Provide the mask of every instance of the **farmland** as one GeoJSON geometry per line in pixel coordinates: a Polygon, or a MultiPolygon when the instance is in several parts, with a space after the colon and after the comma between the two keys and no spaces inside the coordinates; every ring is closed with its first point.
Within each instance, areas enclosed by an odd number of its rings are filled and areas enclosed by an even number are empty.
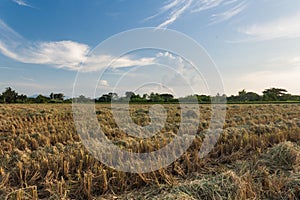
{"type": "MultiPolygon", "coordinates": [[[[300,104],[294,104],[228,105],[225,123],[220,138],[212,151],[203,159],[198,158],[198,153],[204,138],[204,133],[209,129],[211,114],[210,105],[199,105],[200,114],[198,131],[193,143],[186,152],[171,165],[153,172],[134,174],[111,169],[92,156],[83,145],[77,132],[74,123],[71,104],[14,104],[8,105],[2,104],[0,108],[0,199],[297,199],[300,195],[300,104]]],[[[165,128],[155,136],[146,139],[134,138],[118,128],[110,109],[110,104],[96,104],[96,112],[99,123],[106,136],[118,147],[134,152],[151,152],[159,149],[169,143],[177,132],[180,124],[180,104],[163,104],[167,111],[167,122],[165,128]]],[[[131,117],[136,124],[143,126],[150,122],[149,113],[149,105],[137,105],[130,105],[131,117]]]]}

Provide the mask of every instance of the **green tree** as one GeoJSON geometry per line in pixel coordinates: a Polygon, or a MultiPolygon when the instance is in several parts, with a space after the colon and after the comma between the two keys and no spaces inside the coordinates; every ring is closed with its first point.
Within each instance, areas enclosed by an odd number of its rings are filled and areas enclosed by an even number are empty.
{"type": "Polygon", "coordinates": [[[25,103],[27,100],[28,99],[26,95],[20,94],[22,95],[18,95],[17,98],[17,102],[20,103],[25,103]]]}
{"type": "Polygon", "coordinates": [[[198,101],[198,102],[202,102],[206,103],[211,102],[211,97],[207,95],[197,95],[198,101]]]}
{"type": "Polygon", "coordinates": [[[125,91],[125,97],[129,99],[133,96],[135,95],[135,93],[131,91],[127,91],[126,93],[125,91]]]}
{"type": "Polygon", "coordinates": [[[54,100],[54,93],[52,93],[48,96],[50,96],[51,100],[54,100]]]}
{"type": "Polygon", "coordinates": [[[111,102],[112,98],[111,99],[111,95],[105,94],[103,94],[98,100],[98,102],[111,102]]]}
{"type": "Polygon", "coordinates": [[[64,94],[62,93],[56,93],[58,94],[54,94],[54,98],[55,100],[59,100],[62,101],[64,97],[64,94]]]}
{"type": "Polygon", "coordinates": [[[246,90],[244,88],[243,90],[238,92],[239,96],[243,96],[247,94],[246,90]]]}
{"type": "Polygon", "coordinates": [[[159,95],[161,100],[165,102],[169,102],[173,100],[174,98],[175,97],[171,94],[161,94],[159,95]]]}
{"type": "Polygon", "coordinates": [[[118,94],[116,93],[111,92],[107,94],[109,95],[111,100],[118,100],[118,94]]]}
{"type": "Polygon", "coordinates": [[[111,92],[107,94],[103,94],[98,100],[95,101],[98,102],[111,102],[112,100],[116,100],[115,101],[119,99],[119,98],[117,93],[113,93],[111,92]]]}
{"type": "Polygon", "coordinates": [[[247,93],[245,89],[243,89],[243,90],[238,92],[238,99],[237,97],[238,101],[245,101],[248,99],[246,97],[247,93]]]}
{"type": "Polygon", "coordinates": [[[258,101],[260,100],[260,96],[257,94],[253,92],[246,92],[246,91],[244,88],[241,92],[240,90],[236,99],[238,101],[258,101]]]}
{"type": "Polygon", "coordinates": [[[245,100],[248,101],[259,101],[260,100],[260,96],[256,93],[252,92],[247,92],[245,95],[245,100]]]}
{"type": "Polygon", "coordinates": [[[88,98],[83,95],[78,96],[80,97],[75,97],[73,98],[73,102],[80,103],[91,103],[94,101],[92,99],[88,98]]]}
{"type": "Polygon", "coordinates": [[[35,103],[48,103],[50,100],[50,98],[44,96],[40,94],[41,95],[38,95],[35,99],[35,103]]]}
{"type": "Polygon", "coordinates": [[[131,102],[143,102],[148,101],[146,99],[142,97],[138,94],[134,94],[136,95],[132,95],[130,99],[131,102]]]}
{"type": "Polygon", "coordinates": [[[18,95],[18,93],[13,90],[9,87],[2,93],[2,98],[4,103],[15,103],[17,99],[18,95]]]}
{"type": "Polygon", "coordinates": [[[51,102],[59,101],[63,101],[64,99],[64,94],[62,93],[52,93],[49,95],[51,100],[53,101],[51,102]]]}
{"type": "Polygon", "coordinates": [[[283,100],[287,92],[287,90],[280,88],[269,88],[271,89],[267,89],[263,91],[263,99],[267,101],[274,101],[283,100]]]}
{"type": "Polygon", "coordinates": [[[149,95],[145,93],[145,94],[142,95],[143,100],[146,101],[148,100],[149,95]]]}
{"type": "Polygon", "coordinates": [[[161,98],[159,94],[157,93],[153,94],[155,93],[152,92],[149,97],[150,101],[153,102],[160,102],[161,100],[161,98]]]}

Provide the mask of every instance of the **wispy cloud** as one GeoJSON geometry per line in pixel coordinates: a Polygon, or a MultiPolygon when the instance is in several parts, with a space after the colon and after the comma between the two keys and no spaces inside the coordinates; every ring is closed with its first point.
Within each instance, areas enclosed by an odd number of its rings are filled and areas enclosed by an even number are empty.
{"type": "Polygon", "coordinates": [[[6,56],[23,63],[41,64],[45,64],[54,66],[58,68],[75,69],[85,58],[89,49],[87,45],[82,44],[71,41],[60,41],[56,42],[44,42],[34,43],[26,45],[20,44],[15,48],[11,45],[6,43],[0,42],[0,51],[6,56]]]}
{"type": "MultiPolygon", "coordinates": [[[[101,90],[101,93],[106,92],[113,91],[123,95],[127,91],[133,91],[140,94],[153,92],[166,93],[170,93],[178,97],[193,93],[200,93],[200,91],[210,94],[206,87],[204,82],[200,76],[198,71],[189,63],[179,56],[166,51],[160,51],[147,54],[148,58],[142,58],[146,61],[133,68],[120,69],[119,67],[116,69],[105,70],[102,76],[103,80],[107,80],[109,72],[109,76],[119,77],[116,83],[114,78],[110,79],[109,86],[106,86],[106,81],[99,81],[98,85],[98,89],[101,90]],[[146,66],[147,63],[151,65],[146,66]]],[[[139,59],[134,59],[132,56],[130,60],[141,60],[139,59]]],[[[94,73],[90,73],[92,77],[94,73]]],[[[92,94],[87,96],[94,95],[92,94]]]]}
{"type": "Polygon", "coordinates": [[[33,8],[34,7],[30,5],[23,0],[12,0],[13,2],[21,6],[24,6],[33,8]]]}
{"type": "Polygon", "coordinates": [[[228,1],[224,0],[172,0],[166,2],[161,8],[158,13],[145,19],[148,20],[161,16],[163,17],[164,21],[158,25],[158,28],[165,28],[173,23],[178,19],[185,14],[202,12],[206,10],[211,10],[220,7],[225,11],[221,12],[217,11],[213,14],[212,13],[211,20],[215,23],[219,23],[228,20],[237,15],[245,9],[247,5],[245,0],[232,0],[228,1]]]}
{"type": "Polygon", "coordinates": [[[145,66],[150,65],[155,63],[155,57],[151,57],[135,58],[131,56],[125,56],[119,57],[111,55],[95,55],[91,54],[80,67],[80,71],[85,72],[89,72],[100,71],[107,68],[120,68],[136,66],[145,66]]]}
{"type": "Polygon", "coordinates": [[[247,7],[247,3],[245,2],[246,1],[242,2],[226,11],[222,13],[214,14],[212,16],[212,24],[219,23],[220,23],[224,21],[228,20],[240,13],[247,7]]]}
{"type": "Polygon", "coordinates": [[[223,3],[224,3],[224,0],[198,0],[200,1],[195,1],[195,5],[193,9],[192,8],[192,12],[200,12],[202,11],[211,9],[219,6],[223,3]]]}
{"type": "Polygon", "coordinates": [[[20,77],[20,78],[26,81],[33,82],[35,82],[35,79],[29,77],[23,76],[20,77]]]}
{"type": "Polygon", "coordinates": [[[136,58],[129,56],[117,57],[113,55],[88,55],[90,51],[90,47],[88,45],[72,41],[58,41],[36,42],[31,42],[26,40],[2,21],[0,19],[0,52],[6,56],[22,63],[43,64],[58,68],[70,70],[94,71],[98,71],[108,67],[117,68],[123,67],[138,66],[136,65],[143,66],[153,64],[155,59],[154,57],[136,58]]]}
{"type": "Polygon", "coordinates": [[[15,70],[15,68],[7,67],[0,67],[0,70],[15,70]]]}
{"type": "Polygon", "coordinates": [[[64,68],[72,70],[77,70],[79,64],[84,61],[90,49],[88,45],[83,44],[72,41],[61,41],[39,42],[31,42],[26,40],[7,25],[2,21],[0,19],[0,52],[6,56],[23,63],[44,64],[50,65],[59,68],[64,68]]]}
{"type": "Polygon", "coordinates": [[[162,10],[169,11],[167,10],[172,10],[169,15],[167,19],[157,27],[159,28],[163,28],[174,22],[190,7],[192,3],[192,0],[188,0],[182,1],[175,0],[175,1],[170,3],[170,4],[165,5],[162,10]]]}
{"type": "Polygon", "coordinates": [[[296,15],[279,19],[266,23],[259,23],[244,27],[239,29],[240,32],[248,36],[250,40],[271,40],[281,38],[299,38],[300,36],[300,14],[296,14],[296,15]]]}

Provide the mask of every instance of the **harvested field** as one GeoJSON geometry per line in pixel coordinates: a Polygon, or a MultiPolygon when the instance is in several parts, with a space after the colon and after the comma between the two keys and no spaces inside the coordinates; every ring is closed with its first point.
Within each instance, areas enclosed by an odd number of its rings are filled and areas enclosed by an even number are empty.
{"type": "MultiPolygon", "coordinates": [[[[210,126],[211,110],[209,105],[199,105],[200,115],[198,131],[193,143],[187,151],[182,156],[169,166],[153,172],[147,173],[135,174],[114,170],[104,165],[90,154],[82,143],[76,131],[73,119],[72,108],[69,104],[54,105],[36,104],[27,105],[23,104],[0,105],[0,199],[139,199],[300,199],[300,105],[296,104],[250,105],[228,105],[226,120],[220,137],[210,154],[203,159],[199,159],[198,154],[205,134],[210,126]]],[[[167,116],[165,127],[156,135],[147,139],[140,139],[129,136],[123,131],[119,129],[112,115],[109,104],[97,104],[96,113],[101,127],[105,134],[115,145],[132,152],[151,152],[159,149],[169,143],[177,132],[180,124],[180,105],[174,104],[163,105],[167,111],[167,116]]],[[[131,117],[136,124],[144,126],[149,123],[149,105],[131,105],[131,117]]]]}

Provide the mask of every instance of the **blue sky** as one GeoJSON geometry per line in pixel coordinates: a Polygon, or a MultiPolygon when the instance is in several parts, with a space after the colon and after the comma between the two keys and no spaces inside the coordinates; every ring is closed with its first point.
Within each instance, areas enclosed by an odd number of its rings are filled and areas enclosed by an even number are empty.
{"type": "MultiPolygon", "coordinates": [[[[271,87],[284,87],[291,93],[300,94],[300,88],[298,84],[300,73],[300,1],[287,0],[283,1],[265,0],[256,1],[244,0],[174,0],[170,1],[152,0],[75,0],[71,1],[63,0],[1,0],[0,8],[0,89],[10,86],[19,92],[31,95],[40,93],[48,95],[52,92],[64,92],[68,97],[72,95],[73,86],[78,69],[79,64],[85,61],[89,52],[101,42],[113,35],[130,29],[147,27],[168,28],[181,32],[192,38],[203,46],[216,64],[223,79],[226,94],[234,94],[243,89],[260,93],[263,89],[271,87]]],[[[169,59],[163,63],[174,66],[187,65],[167,52],[144,51],[130,55],[125,55],[113,69],[106,72],[100,81],[99,93],[108,92],[112,90],[117,81],[116,71],[128,72],[135,66],[150,65],[142,72],[150,77],[163,73],[163,69],[154,65],[153,61],[169,59]]],[[[140,78],[130,79],[123,79],[124,90],[134,90],[140,92],[148,92],[145,87],[143,91],[135,87],[142,82],[141,70],[138,74],[140,78]]],[[[179,95],[185,95],[185,90],[177,85],[173,84],[180,91],[179,95]]],[[[195,93],[206,93],[200,86],[195,93]]],[[[153,86],[149,91],[160,90],[153,86]]],[[[194,81],[195,86],[202,84],[194,81]]],[[[184,73],[188,76],[193,73],[184,73]]]]}

